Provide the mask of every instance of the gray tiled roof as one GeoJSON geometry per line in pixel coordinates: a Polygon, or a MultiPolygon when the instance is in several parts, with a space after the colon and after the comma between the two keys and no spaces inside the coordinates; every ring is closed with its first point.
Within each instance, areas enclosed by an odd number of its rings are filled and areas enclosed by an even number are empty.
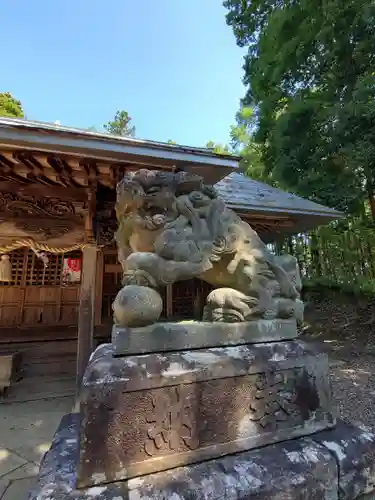
{"type": "Polygon", "coordinates": [[[269,212],[283,214],[297,214],[301,215],[306,214],[331,219],[339,219],[343,214],[335,210],[273,187],[261,182],[252,179],[240,173],[233,172],[218,182],[215,186],[219,194],[231,208],[248,212],[269,212]]]}

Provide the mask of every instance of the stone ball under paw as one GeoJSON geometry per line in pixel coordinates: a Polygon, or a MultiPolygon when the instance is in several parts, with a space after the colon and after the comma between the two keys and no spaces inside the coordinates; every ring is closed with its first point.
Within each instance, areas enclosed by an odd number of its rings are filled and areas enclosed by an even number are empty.
{"type": "Polygon", "coordinates": [[[147,287],[135,285],[127,285],[120,290],[117,295],[112,306],[114,314],[114,319],[115,323],[123,327],[140,327],[155,323],[159,318],[162,312],[163,304],[160,294],[154,289],[147,287]]]}

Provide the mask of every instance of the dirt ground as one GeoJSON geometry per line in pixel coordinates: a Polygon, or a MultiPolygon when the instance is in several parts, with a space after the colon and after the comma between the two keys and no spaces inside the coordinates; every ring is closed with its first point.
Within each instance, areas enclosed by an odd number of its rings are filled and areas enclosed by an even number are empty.
{"type": "Polygon", "coordinates": [[[329,339],[323,340],[323,346],[329,356],[333,400],[338,416],[345,420],[357,425],[361,425],[375,430],[375,356],[372,354],[367,354],[363,352],[355,352],[352,343],[344,343],[329,339]]]}
{"type": "Polygon", "coordinates": [[[319,348],[324,350],[328,353],[330,361],[333,399],[340,417],[355,424],[364,425],[375,430],[375,305],[374,300],[335,292],[311,293],[305,299],[306,306],[304,327],[302,337],[317,344],[319,348]]]}

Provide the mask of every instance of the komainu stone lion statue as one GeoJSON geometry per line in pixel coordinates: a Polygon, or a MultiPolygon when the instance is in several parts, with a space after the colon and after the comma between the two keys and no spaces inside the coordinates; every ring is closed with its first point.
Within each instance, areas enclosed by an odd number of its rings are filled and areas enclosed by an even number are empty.
{"type": "MultiPolygon", "coordinates": [[[[116,237],[120,261],[123,269],[123,289],[114,303],[115,321],[133,326],[138,326],[157,319],[157,312],[152,317],[143,314],[138,322],[134,317],[134,285],[139,286],[139,303],[143,310],[159,288],[172,283],[197,277],[211,284],[216,288],[208,295],[202,320],[220,322],[241,322],[256,319],[291,318],[302,319],[303,306],[300,300],[301,282],[297,260],[289,255],[275,256],[269,251],[256,232],[220,199],[212,186],[205,185],[201,177],[184,172],[170,173],[143,169],[126,175],[118,184],[116,210],[118,222],[116,237]],[[129,301],[127,288],[130,284],[132,291],[132,319],[116,317],[116,311],[129,301]]],[[[159,312],[160,307],[153,308],[159,312]]]]}

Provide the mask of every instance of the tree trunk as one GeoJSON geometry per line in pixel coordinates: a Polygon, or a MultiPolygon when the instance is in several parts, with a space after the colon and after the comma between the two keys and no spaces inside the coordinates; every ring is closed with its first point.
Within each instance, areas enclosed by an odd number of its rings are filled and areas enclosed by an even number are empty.
{"type": "Polygon", "coordinates": [[[288,250],[289,254],[294,256],[294,246],[292,237],[290,236],[288,239],[288,250]]]}
{"type": "Polygon", "coordinates": [[[369,201],[372,217],[375,222],[375,199],[374,194],[370,194],[372,195],[369,195],[369,201]]]}
{"type": "Polygon", "coordinates": [[[320,276],[322,275],[322,268],[320,260],[319,249],[319,241],[315,232],[311,233],[311,254],[312,272],[312,276],[309,276],[309,278],[320,276]]]}
{"type": "Polygon", "coordinates": [[[367,178],[366,184],[366,188],[368,196],[369,204],[373,221],[375,221],[375,191],[374,184],[371,180],[367,178]]]}

